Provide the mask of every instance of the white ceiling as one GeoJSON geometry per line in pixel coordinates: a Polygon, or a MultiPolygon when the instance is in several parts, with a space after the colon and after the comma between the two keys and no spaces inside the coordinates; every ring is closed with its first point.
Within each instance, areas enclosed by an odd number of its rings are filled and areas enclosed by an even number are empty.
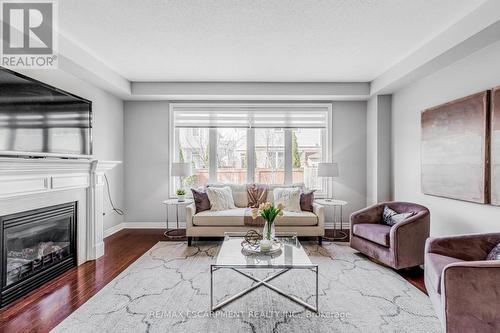
{"type": "Polygon", "coordinates": [[[484,0],[235,0],[59,0],[59,25],[61,32],[130,81],[263,81],[276,82],[371,81],[416,49],[482,4],[484,0]]]}

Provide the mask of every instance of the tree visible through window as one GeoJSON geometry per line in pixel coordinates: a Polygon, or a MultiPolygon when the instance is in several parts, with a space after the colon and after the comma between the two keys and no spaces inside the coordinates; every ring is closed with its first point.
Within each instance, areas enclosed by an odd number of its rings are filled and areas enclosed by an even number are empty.
{"type": "Polygon", "coordinates": [[[321,192],[323,188],[323,181],[317,177],[317,164],[323,160],[323,154],[322,141],[325,135],[323,129],[303,129],[298,130],[294,129],[292,133],[292,150],[293,178],[293,183],[305,183],[307,188],[315,189],[321,192]]]}
{"type": "Polygon", "coordinates": [[[176,128],[176,144],[179,162],[188,162],[192,164],[193,174],[192,176],[183,178],[183,183],[184,187],[197,187],[205,185],[208,182],[209,176],[208,170],[209,166],[209,130],[207,129],[197,128],[197,135],[193,135],[193,129],[185,128],[176,128]]]}
{"type": "Polygon", "coordinates": [[[246,183],[247,179],[247,170],[246,161],[242,157],[244,152],[246,152],[247,135],[246,134],[247,130],[239,128],[219,128],[217,131],[217,181],[224,183],[246,183]]]}
{"type": "Polygon", "coordinates": [[[276,131],[276,129],[259,128],[255,130],[255,181],[256,183],[276,184],[283,184],[285,179],[284,171],[284,153],[285,149],[284,144],[284,131],[276,131]]]}

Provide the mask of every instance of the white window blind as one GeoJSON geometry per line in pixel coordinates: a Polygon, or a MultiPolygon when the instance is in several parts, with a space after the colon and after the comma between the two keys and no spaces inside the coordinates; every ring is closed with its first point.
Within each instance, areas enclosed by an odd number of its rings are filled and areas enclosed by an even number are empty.
{"type": "Polygon", "coordinates": [[[313,104],[309,103],[285,104],[208,104],[183,103],[177,103],[172,106],[174,126],[178,128],[225,128],[326,128],[328,125],[328,114],[331,104],[313,104]]]}

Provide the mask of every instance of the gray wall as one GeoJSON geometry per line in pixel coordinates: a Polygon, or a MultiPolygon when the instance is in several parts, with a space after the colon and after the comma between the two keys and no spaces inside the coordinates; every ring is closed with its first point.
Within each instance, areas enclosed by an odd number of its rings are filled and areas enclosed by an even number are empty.
{"type": "Polygon", "coordinates": [[[392,96],[388,95],[379,95],[378,98],[377,145],[377,154],[378,158],[377,165],[377,176],[378,180],[377,185],[377,201],[380,202],[392,200],[392,185],[391,154],[391,137],[392,96]]]}
{"type": "Polygon", "coordinates": [[[392,196],[391,151],[391,95],[377,95],[370,98],[367,103],[367,205],[371,205],[380,202],[391,200],[392,196]]]}
{"type": "Polygon", "coordinates": [[[125,197],[126,213],[125,222],[160,222],[165,221],[165,209],[161,202],[167,199],[168,191],[169,149],[168,145],[169,131],[169,102],[143,101],[139,102],[125,102],[125,182],[126,186],[125,197]]]}
{"type": "MultiPolygon", "coordinates": [[[[333,102],[332,113],[333,111],[333,161],[339,162],[339,178],[335,180],[333,191],[334,197],[338,199],[347,201],[349,203],[343,211],[343,221],[348,222],[351,213],[366,206],[366,193],[367,189],[366,174],[367,157],[366,136],[367,131],[366,124],[366,102],[333,102]]],[[[331,212],[327,212],[326,221],[332,221],[331,212]]]]}
{"type": "MultiPolygon", "coordinates": [[[[126,187],[125,196],[126,214],[125,221],[133,223],[138,222],[165,222],[166,212],[162,202],[168,196],[168,168],[169,106],[168,102],[141,102],[131,101],[125,103],[125,181],[126,187]]],[[[349,213],[365,206],[366,202],[366,102],[333,102],[333,142],[334,160],[340,163],[340,178],[334,183],[334,193],[337,198],[348,201],[349,205],[344,211],[344,221],[348,221],[349,213]]]]}
{"type": "MultiPolygon", "coordinates": [[[[114,160],[123,161],[124,156],[123,143],[123,101],[108,93],[74,76],[59,70],[29,70],[21,72],[24,74],[54,86],[92,101],[93,113],[93,145],[95,158],[102,160],[114,160]]],[[[110,187],[113,200],[116,206],[120,208],[124,207],[123,165],[118,165],[115,169],[111,170],[107,175],[110,182],[110,187]]],[[[123,222],[123,217],[113,212],[106,193],[104,204],[104,230],[123,222]]]]}
{"type": "Polygon", "coordinates": [[[367,206],[377,202],[377,185],[378,181],[377,172],[377,143],[378,121],[378,100],[377,96],[372,96],[367,102],[367,142],[366,148],[367,150],[367,165],[366,169],[367,173],[366,177],[367,185],[367,206]]]}
{"type": "Polygon", "coordinates": [[[500,231],[500,207],[470,203],[455,200],[424,195],[421,191],[420,172],[420,112],[425,109],[445,102],[500,85],[500,43],[496,43],[429,76],[405,87],[393,94],[392,110],[393,146],[393,171],[394,193],[396,200],[405,200],[420,203],[428,207],[431,212],[431,235],[439,235],[500,231]]]}

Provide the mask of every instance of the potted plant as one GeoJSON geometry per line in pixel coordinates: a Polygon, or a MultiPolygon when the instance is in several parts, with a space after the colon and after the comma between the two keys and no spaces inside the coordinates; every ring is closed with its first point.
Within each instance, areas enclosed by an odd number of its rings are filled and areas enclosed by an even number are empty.
{"type": "Polygon", "coordinates": [[[178,198],[178,202],[184,202],[185,200],[186,191],[183,189],[177,189],[176,192],[178,198]]]}
{"type": "Polygon", "coordinates": [[[276,206],[269,202],[265,202],[267,203],[263,203],[257,208],[252,209],[252,218],[257,219],[259,215],[266,221],[264,226],[263,233],[263,238],[260,243],[262,251],[270,251],[275,235],[275,226],[274,222],[277,216],[283,216],[283,206],[281,203],[276,206]]]}

